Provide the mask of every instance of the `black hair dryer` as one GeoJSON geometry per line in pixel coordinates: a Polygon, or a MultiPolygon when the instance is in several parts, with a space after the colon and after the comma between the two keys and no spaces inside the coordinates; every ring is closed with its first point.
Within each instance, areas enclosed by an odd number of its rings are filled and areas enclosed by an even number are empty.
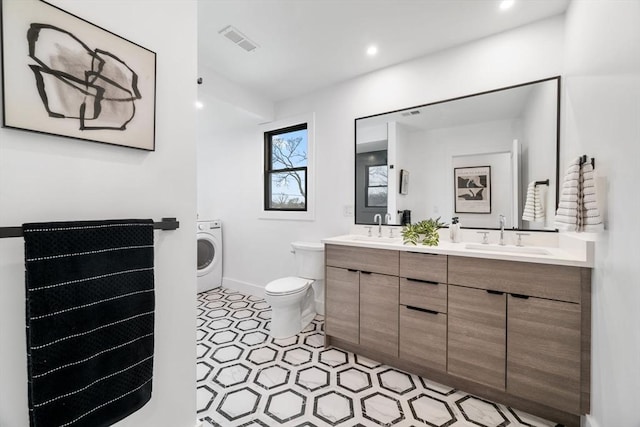
{"type": "Polygon", "coordinates": [[[409,210],[401,210],[397,213],[402,215],[401,221],[401,225],[403,226],[411,224],[411,211],[409,210]]]}

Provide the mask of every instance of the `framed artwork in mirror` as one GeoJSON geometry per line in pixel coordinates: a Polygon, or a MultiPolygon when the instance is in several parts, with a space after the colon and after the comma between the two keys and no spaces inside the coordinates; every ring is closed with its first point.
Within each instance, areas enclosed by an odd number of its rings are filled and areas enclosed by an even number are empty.
{"type": "Polygon", "coordinates": [[[476,166],[474,167],[468,167],[454,168],[454,181],[455,213],[468,213],[487,214],[491,213],[491,166],[476,166]]]}
{"type": "Polygon", "coordinates": [[[2,5],[2,42],[3,126],[5,127],[153,151],[155,146],[156,53],[44,1],[36,0],[3,0],[2,5]]]}
{"type": "Polygon", "coordinates": [[[401,169],[400,176],[400,188],[399,192],[403,195],[407,195],[408,193],[409,177],[409,173],[406,169],[401,169]]]}

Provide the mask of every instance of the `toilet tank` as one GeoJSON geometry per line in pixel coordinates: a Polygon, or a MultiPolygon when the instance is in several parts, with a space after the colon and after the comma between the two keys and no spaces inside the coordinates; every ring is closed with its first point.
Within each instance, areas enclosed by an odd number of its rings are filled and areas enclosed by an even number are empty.
{"type": "Polygon", "coordinates": [[[298,242],[291,242],[295,256],[296,268],[296,275],[303,278],[319,280],[324,278],[324,244],[320,243],[298,242]]]}

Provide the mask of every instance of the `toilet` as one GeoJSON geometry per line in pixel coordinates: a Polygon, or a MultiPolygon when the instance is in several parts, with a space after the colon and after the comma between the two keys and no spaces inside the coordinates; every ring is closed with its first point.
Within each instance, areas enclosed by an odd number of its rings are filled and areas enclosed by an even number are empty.
{"type": "Polygon", "coordinates": [[[276,279],[268,283],[265,288],[265,300],[272,306],[272,313],[270,331],[271,336],[278,339],[290,337],[299,333],[312,321],[316,314],[315,303],[315,294],[323,295],[324,263],[324,245],[321,243],[291,242],[295,259],[297,276],[293,276],[276,279]]]}

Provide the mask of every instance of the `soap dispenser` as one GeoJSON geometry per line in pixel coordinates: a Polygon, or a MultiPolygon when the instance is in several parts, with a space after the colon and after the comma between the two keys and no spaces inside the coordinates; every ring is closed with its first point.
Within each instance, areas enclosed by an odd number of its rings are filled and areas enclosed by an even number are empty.
{"type": "Polygon", "coordinates": [[[461,235],[459,219],[458,217],[453,217],[449,228],[450,234],[450,241],[454,243],[459,243],[461,240],[461,235]]]}

